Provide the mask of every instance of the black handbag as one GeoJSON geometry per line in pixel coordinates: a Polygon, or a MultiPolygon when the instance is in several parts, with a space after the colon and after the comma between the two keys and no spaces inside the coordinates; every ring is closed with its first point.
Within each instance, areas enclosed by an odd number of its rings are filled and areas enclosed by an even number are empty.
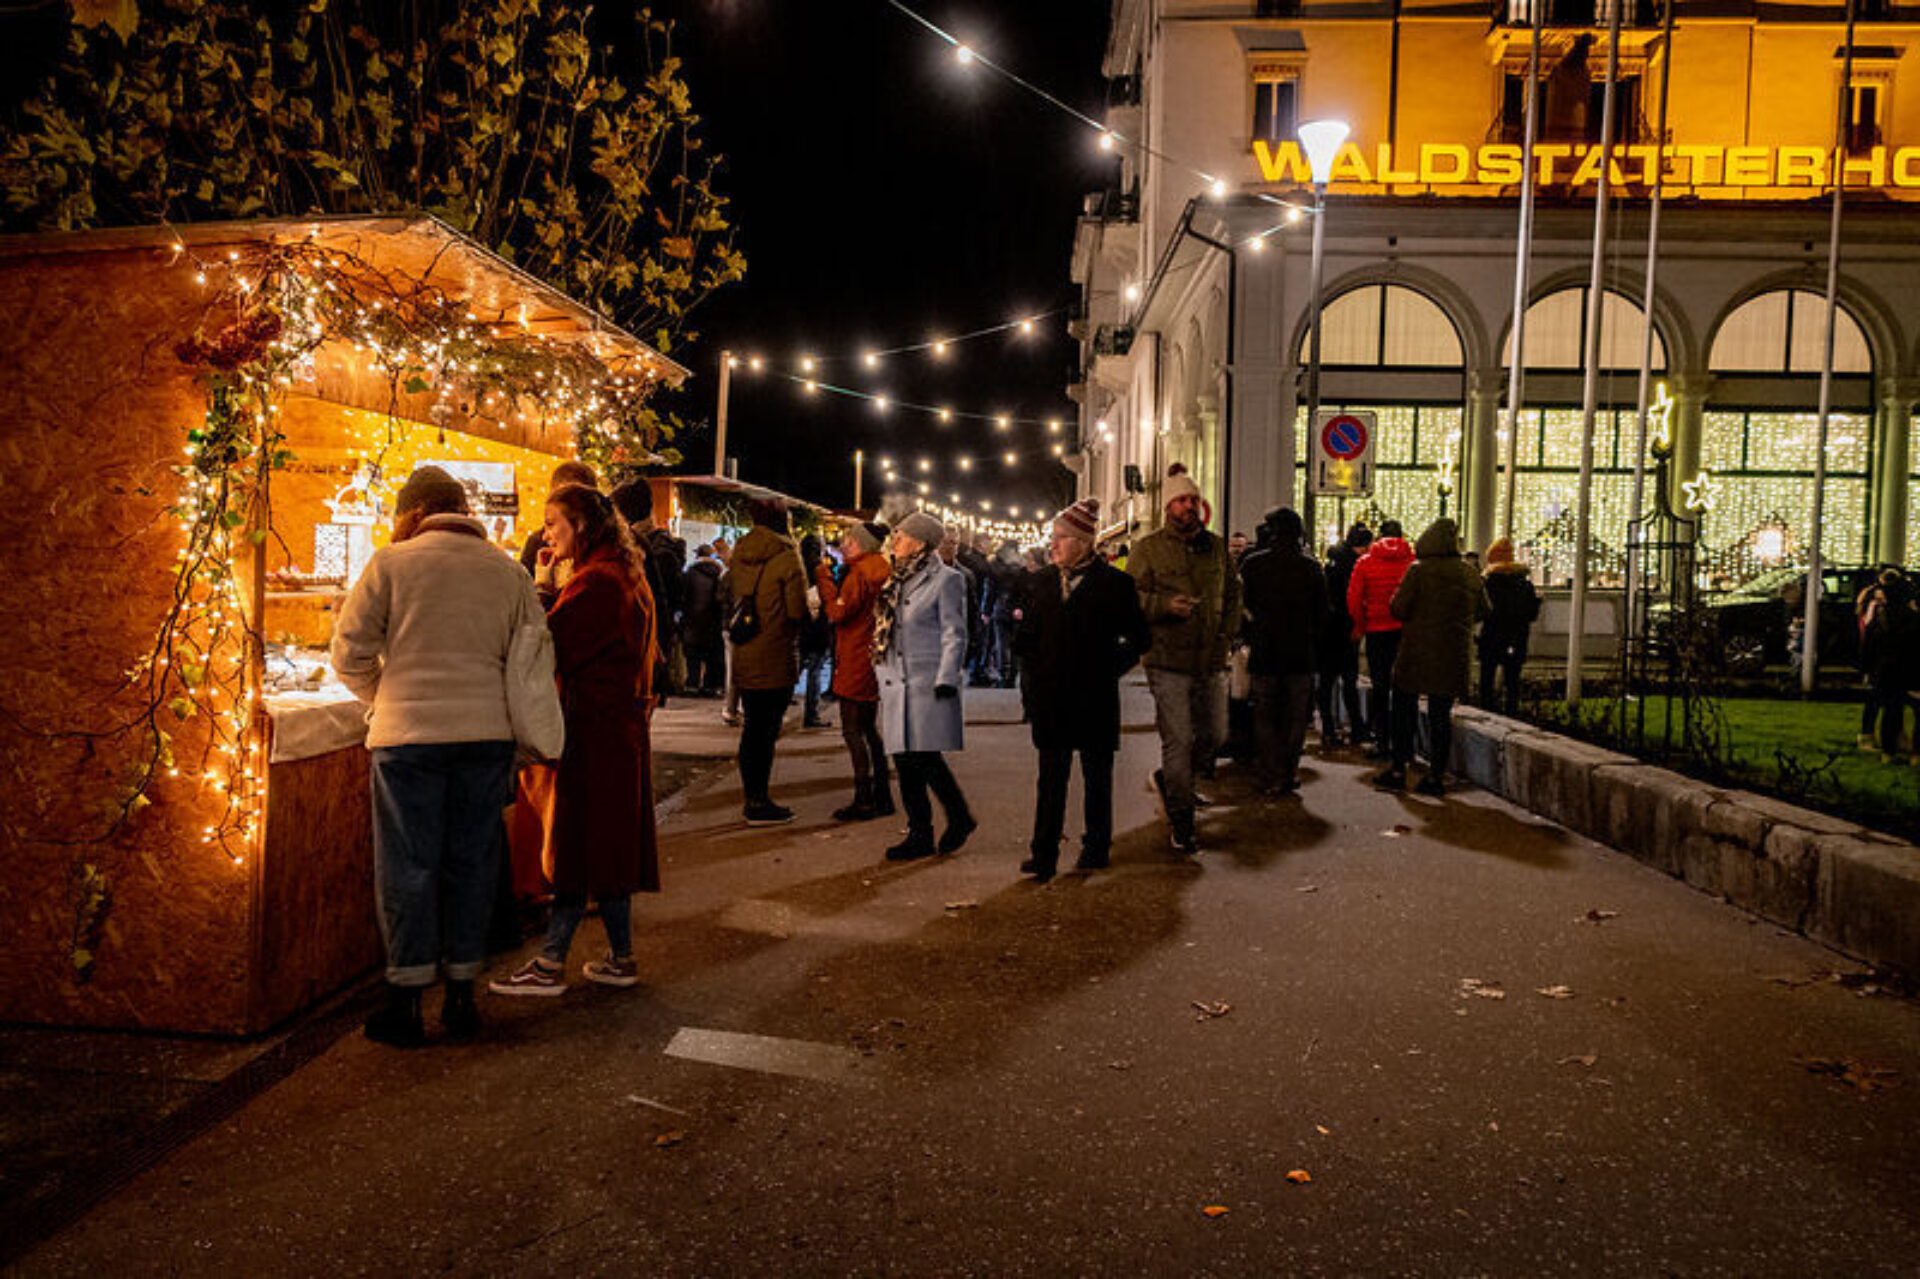
{"type": "Polygon", "coordinates": [[[726,626],[728,639],[736,646],[749,642],[760,634],[761,623],[756,604],[758,578],[753,585],[734,605],[729,615],[726,626]]]}

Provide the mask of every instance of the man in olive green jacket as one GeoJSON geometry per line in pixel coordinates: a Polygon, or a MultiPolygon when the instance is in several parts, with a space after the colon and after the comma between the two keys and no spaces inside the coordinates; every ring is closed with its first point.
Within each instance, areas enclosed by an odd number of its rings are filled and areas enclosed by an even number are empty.
{"type": "Polygon", "coordinates": [[[1162,528],[1134,543],[1127,567],[1138,588],[1153,640],[1144,661],[1155,704],[1163,764],[1154,776],[1165,806],[1173,849],[1187,856],[1198,851],[1194,825],[1196,771],[1210,770],[1218,745],[1218,723],[1223,713],[1228,650],[1239,629],[1242,612],[1241,585],[1224,539],[1205,529],[1204,501],[1184,465],[1174,464],[1162,489],[1165,518],[1162,528]]]}

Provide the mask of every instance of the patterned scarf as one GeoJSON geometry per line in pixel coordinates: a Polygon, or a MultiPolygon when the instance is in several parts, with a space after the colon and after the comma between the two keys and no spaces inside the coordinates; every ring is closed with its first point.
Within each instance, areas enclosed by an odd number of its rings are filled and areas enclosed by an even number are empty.
{"type": "Polygon", "coordinates": [[[898,605],[906,583],[924,567],[935,551],[932,547],[924,546],[910,557],[893,562],[891,573],[876,603],[874,618],[873,656],[876,661],[883,660],[892,647],[898,605]]]}

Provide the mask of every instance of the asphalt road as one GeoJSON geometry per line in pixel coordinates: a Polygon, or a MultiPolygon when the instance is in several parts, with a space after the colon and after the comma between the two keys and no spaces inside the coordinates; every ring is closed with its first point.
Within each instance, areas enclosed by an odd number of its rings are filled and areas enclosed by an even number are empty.
{"type": "MultiPolygon", "coordinates": [[[[1438,802],[1371,792],[1357,759],[1316,760],[1302,802],[1263,805],[1227,770],[1194,865],[1170,858],[1145,780],[1156,750],[1144,695],[1133,690],[1118,792],[1120,840],[1113,871],[1036,887],[1017,878],[1031,802],[1031,752],[1009,695],[969,693],[969,750],[955,762],[984,828],[959,856],[898,868],[878,860],[891,829],[834,827],[826,814],[846,797],[836,732],[790,733],[775,789],[803,818],[774,832],[741,828],[730,778],[699,790],[667,827],[666,894],[638,907],[643,989],[575,988],[559,1001],[489,999],[484,1042],[398,1054],[351,1036],[27,1258],[24,1274],[1112,1274],[1914,1274],[1920,1249],[1920,1006],[1831,978],[1857,970],[1833,954],[1476,791],[1438,802]]],[[[590,921],[573,969],[600,944],[590,921]]]]}

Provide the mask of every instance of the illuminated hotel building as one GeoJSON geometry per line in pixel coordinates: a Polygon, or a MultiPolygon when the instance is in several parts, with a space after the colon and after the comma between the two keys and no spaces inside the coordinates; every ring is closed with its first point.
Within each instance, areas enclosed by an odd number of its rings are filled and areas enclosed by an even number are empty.
{"type": "MultiPolygon", "coordinates": [[[[1252,531],[1268,507],[1298,503],[1304,449],[1311,223],[1261,196],[1312,203],[1295,124],[1329,116],[1352,125],[1327,194],[1321,406],[1379,413],[1374,497],[1345,502],[1346,519],[1397,516],[1414,534],[1447,505],[1479,548],[1506,526],[1504,420],[1530,28],[1525,3],[1370,2],[1115,0],[1105,62],[1117,156],[1112,187],[1086,199],[1071,267],[1080,290],[1081,491],[1126,514],[1130,467],[1145,483],[1133,509],[1151,526],[1167,465],[1183,460],[1221,513],[1215,528],[1252,531]]],[[[1597,579],[1616,565],[1629,517],[1651,181],[1664,185],[1653,366],[1673,398],[1673,488],[1706,474],[1715,499],[1700,528],[1703,561],[1722,585],[1804,557],[1811,516],[1830,192],[1845,29],[1841,4],[1680,0],[1670,51],[1652,3],[1622,12],[1613,214],[1606,246],[1591,530],[1597,579]],[[1673,70],[1666,138],[1655,138],[1660,80],[1673,70]]],[[[1914,562],[1920,489],[1909,437],[1920,380],[1920,6],[1860,0],[1841,164],[1846,203],[1823,542],[1829,563],[1914,562]]],[[[1582,360],[1609,0],[1548,0],[1541,61],[1538,201],[1512,524],[1516,540],[1551,582],[1567,579],[1581,440],[1582,360]]],[[[1321,546],[1333,538],[1342,504],[1321,498],[1315,516],[1321,546]]]]}

